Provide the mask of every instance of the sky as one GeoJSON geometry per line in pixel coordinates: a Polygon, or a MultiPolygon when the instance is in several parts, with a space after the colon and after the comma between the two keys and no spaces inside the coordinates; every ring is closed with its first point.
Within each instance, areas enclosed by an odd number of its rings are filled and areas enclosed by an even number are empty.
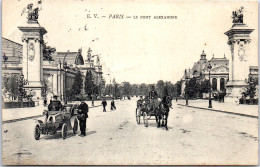
{"type": "MultiPolygon", "coordinates": [[[[252,40],[248,49],[250,56],[249,65],[258,65],[257,49],[258,31],[258,15],[257,2],[225,2],[203,1],[185,1],[181,2],[164,0],[165,1],[139,1],[131,0],[121,1],[113,0],[108,2],[100,0],[43,0],[42,5],[42,9],[39,13],[39,24],[49,32],[44,37],[45,42],[50,46],[55,47],[57,51],[77,51],[82,47],[83,56],[86,60],[87,51],[89,47],[93,50],[92,54],[100,54],[105,78],[107,83],[114,78],[118,82],[128,81],[131,83],[154,83],[160,80],[175,82],[181,79],[184,73],[185,68],[192,68],[194,62],[198,61],[202,50],[204,50],[209,60],[213,57],[224,57],[224,53],[230,60],[230,49],[227,43],[227,36],[223,34],[230,29],[232,25],[232,11],[244,6],[244,22],[251,28],[255,29],[251,34],[252,40]],[[177,16],[177,19],[153,19],[154,16],[177,16]],[[111,19],[108,15],[116,15],[124,15],[124,19],[111,19]],[[140,16],[151,16],[151,19],[141,19],[140,16]],[[100,18],[94,18],[95,13],[100,18]],[[133,19],[133,16],[138,16],[138,19],[133,19]],[[131,18],[126,18],[126,16],[131,16],[131,18]],[[103,19],[101,16],[107,16],[103,19]]],[[[21,38],[22,34],[17,27],[26,24],[26,15],[21,16],[21,11],[30,3],[37,3],[37,0],[4,0],[2,7],[2,36],[16,42],[21,43],[21,38]]]]}

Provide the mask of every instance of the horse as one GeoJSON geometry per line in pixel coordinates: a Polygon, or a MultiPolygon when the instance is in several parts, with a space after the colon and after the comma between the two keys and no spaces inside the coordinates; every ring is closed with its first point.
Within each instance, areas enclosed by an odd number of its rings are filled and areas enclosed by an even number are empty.
{"type": "Polygon", "coordinates": [[[168,130],[167,124],[169,112],[172,105],[172,100],[170,96],[165,96],[161,102],[160,102],[158,107],[155,110],[155,115],[157,124],[157,128],[165,126],[163,127],[167,128],[165,129],[168,130]],[[162,123],[161,125],[161,121],[162,119],[162,123]]]}

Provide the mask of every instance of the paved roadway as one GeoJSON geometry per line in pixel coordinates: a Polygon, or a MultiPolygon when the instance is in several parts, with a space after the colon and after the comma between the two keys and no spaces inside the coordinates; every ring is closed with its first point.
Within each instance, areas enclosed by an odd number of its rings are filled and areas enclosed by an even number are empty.
{"type": "Polygon", "coordinates": [[[173,108],[170,112],[168,125],[170,130],[168,132],[163,128],[157,128],[154,120],[149,120],[149,127],[145,128],[143,124],[137,126],[135,118],[135,111],[136,99],[116,102],[117,110],[103,113],[101,107],[94,108],[90,110],[87,122],[87,137],[81,137],[70,132],[68,138],[64,140],[59,135],[51,136],[41,136],[40,140],[36,141],[33,136],[35,120],[31,119],[12,123],[7,123],[2,125],[2,163],[6,165],[50,165],[54,164],[59,165],[73,165],[88,164],[104,165],[108,164],[119,165],[140,165],[179,164],[188,164],[192,165],[205,164],[211,165],[220,164],[256,164],[258,155],[258,119],[221,113],[198,109],[189,108],[177,105],[173,101],[173,108]]]}

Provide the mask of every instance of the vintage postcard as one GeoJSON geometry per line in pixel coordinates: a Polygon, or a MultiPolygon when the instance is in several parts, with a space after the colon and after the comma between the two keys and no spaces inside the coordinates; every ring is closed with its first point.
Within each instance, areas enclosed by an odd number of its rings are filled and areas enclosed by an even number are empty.
{"type": "Polygon", "coordinates": [[[206,1],[140,0],[111,1],[95,0],[3,0],[2,7],[2,165],[258,165],[258,88],[258,1],[206,1]]]}

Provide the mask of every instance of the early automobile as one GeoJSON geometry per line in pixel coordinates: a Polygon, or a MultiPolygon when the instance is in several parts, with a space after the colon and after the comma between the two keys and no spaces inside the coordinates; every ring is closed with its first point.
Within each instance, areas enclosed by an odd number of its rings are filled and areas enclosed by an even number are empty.
{"type": "Polygon", "coordinates": [[[61,135],[64,140],[67,136],[68,132],[68,130],[73,130],[73,133],[76,134],[78,129],[78,125],[79,125],[77,116],[78,114],[78,104],[67,104],[69,105],[65,105],[58,109],[51,109],[47,112],[46,110],[42,113],[46,116],[44,121],[40,120],[37,120],[37,123],[34,130],[34,136],[36,140],[39,140],[41,134],[46,135],[53,135],[57,133],[57,132],[61,132],[61,135]],[[73,128],[72,126],[73,123],[73,128]]]}

